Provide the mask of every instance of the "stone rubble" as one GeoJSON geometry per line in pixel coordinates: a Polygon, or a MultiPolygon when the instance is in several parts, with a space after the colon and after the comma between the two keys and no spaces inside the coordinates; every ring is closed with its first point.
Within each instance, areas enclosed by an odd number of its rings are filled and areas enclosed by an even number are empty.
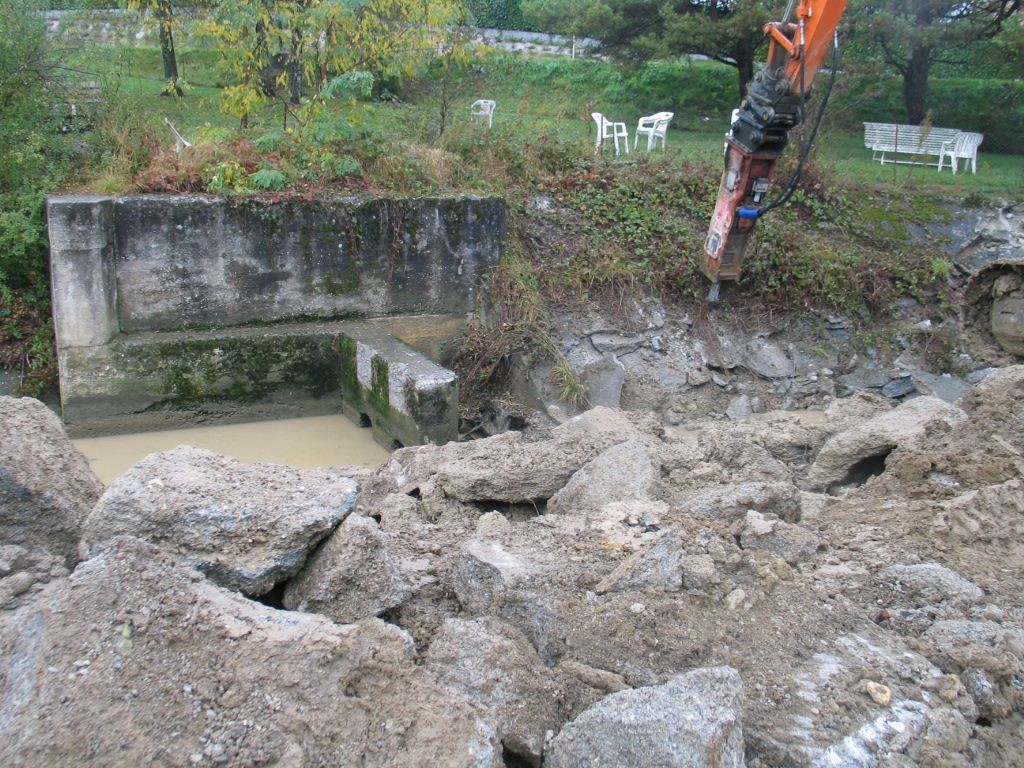
{"type": "MultiPolygon", "coordinates": [[[[691,419],[666,427],[647,414],[597,407],[552,429],[399,450],[375,473],[357,478],[261,466],[254,470],[192,448],[145,459],[107,490],[44,508],[56,521],[16,540],[29,517],[21,501],[0,507],[0,571],[0,764],[34,767],[66,764],[448,766],[997,766],[1017,764],[1024,745],[1024,599],[1024,365],[991,371],[954,404],[924,395],[897,405],[879,394],[859,393],[804,412],[752,412],[736,420],[691,419]],[[258,560],[267,571],[256,586],[238,577],[258,560]]],[[[28,400],[3,402],[4,439],[74,466],[77,453],[28,400]]],[[[37,500],[66,483],[43,466],[22,468],[13,452],[3,455],[6,473],[33,474],[34,491],[6,497],[37,500]]]]}

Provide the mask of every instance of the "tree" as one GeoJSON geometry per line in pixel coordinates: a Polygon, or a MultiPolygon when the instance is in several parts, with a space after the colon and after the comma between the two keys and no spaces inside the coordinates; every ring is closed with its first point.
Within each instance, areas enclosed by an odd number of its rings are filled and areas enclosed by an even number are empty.
{"type": "Polygon", "coordinates": [[[52,104],[63,102],[66,91],[61,79],[62,68],[46,37],[44,22],[36,2],[23,0],[0,0],[0,113],[3,117],[0,121],[0,305],[7,301],[9,290],[45,287],[45,232],[43,226],[43,198],[60,180],[59,164],[54,157],[60,149],[52,104]]]}
{"type": "Polygon", "coordinates": [[[738,94],[743,97],[746,84],[753,77],[757,52],[764,43],[763,25],[781,13],[783,0],[671,0],[666,3],[655,0],[523,0],[522,7],[527,19],[539,27],[567,34],[592,36],[600,40],[603,50],[622,60],[637,62],[681,54],[700,54],[735,67],[738,73],[738,94]]]}
{"type": "Polygon", "coordinates": [[[171,0],[123,0],[130,11],[149,11],[157,22],[164,74],[166,85],[162,94],[180,96],[184,94],[181,88],[173,37],[173,27],[175,23],[174,4],[171,0]]]}
{"type": "Polygon", "coordinates": [[[745,94],[746,85],[754,76],[757,52],[765,44],[764,25],[782,14],[782,3],[751,0],[715,1],[695,3],[683,13],[671,10],[666,11],[665,45],[674,52],[703,54],[715,60],[736,67],[738,78],[738,92],[741,99],[745,94]]]}
{"type": "Polygon", "coordinates": [[[933,64],[956,56],[963,44],[991,38],[998,34],[1004,21],[1020,9],[1021,0],[852,0],[850,17],[852,31],[877,45],[886,62],[901,75],[903,86],[903,98],[909,122],[916,124],[925,120],[928,104],[928,81],[933,64]]]}
{"type": "Polygon", "coordinates": [[[345,76],[358,72],[368,72],[380,77],[411,75],[437,54],[449,26],[457,24],[464,14],[460,0],[367,0],[352,2],[345,0],[218,0],[213,13],[201,24],[200,31],[213,40],[233,82],[222,90],[221,109],[240,118],[244,127],[256,106],[285,92],[284,111],[302,121],[315,113],[327,98],[345,88],[345,76]]]}

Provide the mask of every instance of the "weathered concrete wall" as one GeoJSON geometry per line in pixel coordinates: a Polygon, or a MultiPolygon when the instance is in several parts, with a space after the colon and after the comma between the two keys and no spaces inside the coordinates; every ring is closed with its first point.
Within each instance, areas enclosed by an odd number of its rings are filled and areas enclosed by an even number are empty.
{"type": "Polygon", "coordinates": [[[337,321],[358,316],[406,330],[421,351],[436,345],[440,328],[449,333],[474,307],[482,271],[499,261],[504,234],[504,203],[498,198],[394,199],[267,202],[194,196],[150,196],[115,198],[73,195],[49,197],[47,209],[50,234],[53,300],[64,418],[69,427],[145,413],[149,421],[245,411],[248,416],[276,401],[315,411],[341,408],[337,321]]]}
{"type": "Polygon", "coordinates": [[[480,269],[498,261],[503,226],[503,203],[496,198],[334,200],[329,202],[238,202],[219,198],[146,196],[117,199],[114,218],[120,323],[125,332],[179,328],[185,326],[236,325],[302,317],[465,313],[473,307],[480,269]]]}

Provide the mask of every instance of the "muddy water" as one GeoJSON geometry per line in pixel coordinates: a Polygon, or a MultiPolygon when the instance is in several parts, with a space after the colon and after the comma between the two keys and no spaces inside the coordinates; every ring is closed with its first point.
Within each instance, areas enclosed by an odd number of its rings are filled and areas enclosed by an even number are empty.
{"type": "Polygon", "coordinates": [[[308,418],[235,424],[79,439],[72,441],[89,460],[94,471],[104,483],[109,483],[146,455],[184,445],[201,447],[247,462],[268,462],[308,468],[354,465],[377,467],[390,455],[372,439],[370,429],[361,429],[341,414],[308,418]]]}

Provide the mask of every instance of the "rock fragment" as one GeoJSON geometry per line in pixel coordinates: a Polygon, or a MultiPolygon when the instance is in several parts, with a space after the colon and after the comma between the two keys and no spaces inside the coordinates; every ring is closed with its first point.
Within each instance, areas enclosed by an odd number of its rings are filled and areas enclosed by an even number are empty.
{"type": "Polygon", "coordinates": [[[311,550],[350,512],[356,497],[356,482],[329,470],[298,470],[287,466],[243,463],[209,451],[185,445],[146,457],[110,485],[83,526],[82,555],[92,557],[116,536],[129,535],[147,540],[177,555],[221,585],[251,595],[262,595],[297,573],[311,550]]]}
{"type": "Polygon", "coordinates": [[[742,682],[737,672],[728,666],[693,670],[659,685],[610,694],[565,726],[552,741],[544,763],[551,768],[596,768],[600,766],[656,765],[668,768],[738,768],[744,765],[744,746],[741,721],[742,682]]]}
{"type": "Polygon", "coordinates": [[[636,440],[630,440],[608,448],[572,475],[566,486],[553,495],[548,502],[547,512],[551,514],[581,514],[594,511],[609,503],[638,500],[651,500],[656,497],[660,474],[660,462],[656,451],[646,443],[636,440]]]}
{"type": "Polygon", "coordinates": [[[385,535],[372,518],[353,515],[347,518],[286,587],[283,600],[284,606],[292,610],[322,614],[339,623],[349,623],[379,615],[401,603],[409,595],[409,589],[389,552],[385,535]]]}
{"type": "Polygon", "coordinates": [[[526,635],[546,663],[555,663],[563,653],[568,626],[559,607],[560,596],[554,595],[547,578],[551,572],[549,565],[512,551],[493,540],[475,538],[463,544],[451,575],[451,583],[460,604],[471,616],[492,615],[506,619],[526,635]]]}
{"type": "Polygon", "coordinates": [[[103,485],[90,468],[87,460],[69,440],[58,417],[42,403],[35,399],[0,396],[0,542],[21,545],[31,549],[44,549],[62,558],[69,568],[78,560],[78,545],[82,524],[103,492],[103,485]]]}
{"type": "Polygon", "coordinates": [[[737,526],[740,546],[746,549],[758,549],[767,551],[782,557],[788,564],[793,565],[814,555],[822,545],[820,538],[805,528],[782,521],[776,515],[765,514],[749,509],[742,524],[737,526]]]}
{"type": "Polygon", "coordinates": [[[682,503],[680,511],[685,515],[711,518],[730,521],[743,518],[748,510],[774,514],[787,521],[798,520],[801,502],[799,490],[793,484],[785,482],[748,482],[726,485],[692,496],[682,503]]]}
{"type": "MultiPolygon", "coordinates": [[[[530,765],[539,766],[546,733],[559,731],[577,705],[584,688],[575,678],[565,676],[562,671],[547,669],[523,633],[493,616],[469,620],[452,618],[446,621],[426,654],[426,667],[440,682],[461,692],[471,701],[481,706],[487,714],[485,719],[495,727],[504,749],[530,765]]],[[[587,703],[595,698],[592,694],[586,697],[587,703]]]]}
{"type": "Polygon", "coordinates": [[[823,490],[837,484],[862,482],[857,469],[865,466],[868,461],[876,459],[881,462],[894,448],[910,446],[923,437],[929,428],[939,427],[950,428],[962,422],[967,416],[959,408],[933,397],[920,397],[904,403],[896,408],[850,428],[831,437],[822,447],[808,473],[807,482],[810,490],[823,490]]]}
{"type": "Polygon", "coordinates": [[[881,578],[890,582],[918,607],[945,600],[969,604],[985,597],[982,589],[959,574],[935,562],[909,565],[901,564],[891,566],[880,573],[881,578]]]}
{"type": "Polygon", "coordinates": [[[53,583],[35,604],[0,618],[0,652],[6,674],[2,696],[0,765],[34,768],[81,764],[84,755],[92,765],[194,765],[214,765],[360,765],[375,768],[428,765],[496,768],[501,765],[500,748],[492,730],[460,695],[439,685],[413,662],[413,641],[403,630],[375,619],[343,627],[321,617],[275,610],[224,590],[151,545],[124,536],[111,543],[102,554],[80,565],[71,578],[53,583]]]}

